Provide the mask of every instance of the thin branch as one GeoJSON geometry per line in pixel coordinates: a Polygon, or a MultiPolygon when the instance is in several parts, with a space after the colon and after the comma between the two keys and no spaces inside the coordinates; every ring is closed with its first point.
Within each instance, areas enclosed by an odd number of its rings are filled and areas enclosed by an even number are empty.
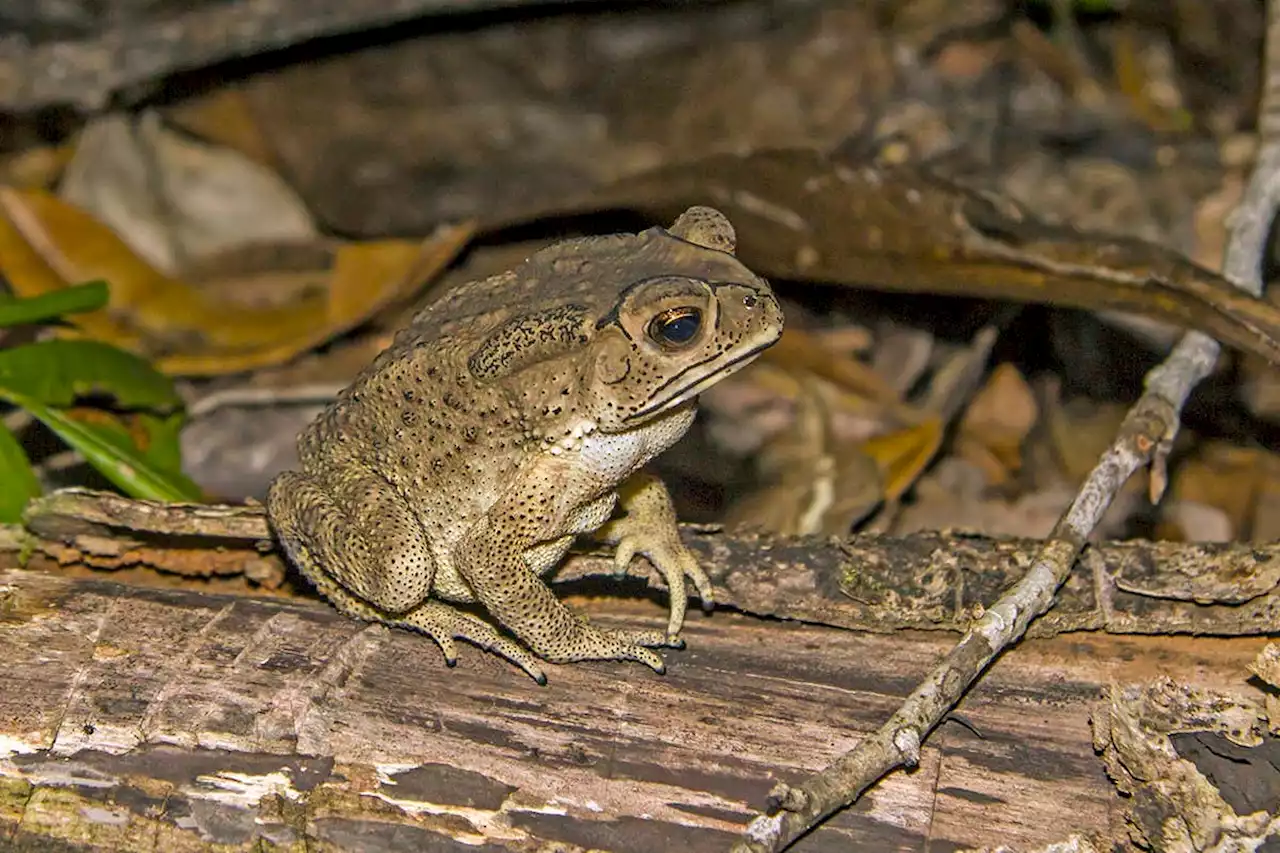
{"type": "MultiPolygon", "coordinates": [[[[782,850],[834,812],[852,804],[865,790],[893,769],[918,765],[922,741],[954,707],[994,658],[1024,635],[1030,623],[1051,608],[1056,591],[1069,574],[1090,535],[1125,482],[1141,468],[1151,464],[1151,497],[1157,500],[1165,488],[1164,462],[1180,424],[1180,413],[1194,387],[1211,372],[1221,349],[1216,341],[1198,332],[1187,333],[1165,360],[1146,376],[1144,393],[1128,413],[1112,446],[1105,452],[1043,546],[1026,576],[970,627],[967,633],[885,724],[828,767],[795,786],[779,783],[770,794],[770,813],[755,818],[733,848],[734,853],[771,853],[782,850]]],[[[1260,263],[1270,224],[1280,203],[1280,147],[1275,138],[1278,128],[1264,127],[1261,150],[1245,194],[1231,221],[1231,235],[1224,260],[1224,273],[1238,287],[1256,295],[1261,293],[1260,263]]],[[[1276,2],[1271,4],[1266,79],[1280,78],[1280,28],[1276,2]]]]}

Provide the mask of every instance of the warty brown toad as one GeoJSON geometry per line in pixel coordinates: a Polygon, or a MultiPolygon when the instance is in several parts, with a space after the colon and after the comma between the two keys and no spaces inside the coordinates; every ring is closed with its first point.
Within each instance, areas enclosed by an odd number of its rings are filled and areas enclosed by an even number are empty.
{"type": "Polygon", "coordinates": [[[510,272],[454,288],[427,306],[299,438],[300,471],[282,472],[270,487],[267,508],[274,530],[294,564],[340,611],[358,618],[421,631],[436,640],[450,666],[456,661],[455,639],[464,639],[506,657],[545,684],[538,658],[554,662],[600,659],[634,660],[664,672],[656,647],[678,647],[687,601],[685,575],[709,604],[711,585],[678,533],[670,496],[659,480],[639,470],[690,428],[698,393],[742,367],[780,338],[784,317],[769,286],[734,257],[734,229],[718,211],[695,206],[667,229],[569,240],[544,249],[510,272]],[[619,568],[641,553],[664,575],[670,591],[670,617],[666,631],[612,631],[594,627],[556,598],[541,577],[558,564],[577,535],[588,533],[615,545],[619,568]],[[453,604],[477,602],[517,639],[453,604]]]}

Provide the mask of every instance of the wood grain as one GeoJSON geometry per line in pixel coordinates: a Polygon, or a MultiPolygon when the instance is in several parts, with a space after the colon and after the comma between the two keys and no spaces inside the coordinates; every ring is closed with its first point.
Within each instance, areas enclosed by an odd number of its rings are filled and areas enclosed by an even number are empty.
{"type": "MultiPolygon", "coordinates": [[[[58,839],[82,850],[254,850],[255,838],[306,850],[506,850],[717,851],[726,849],[779,777],[794,781],[821,767],[881,723],[948,645],[948,637],[926,632],[861,633],[719,612],[690,616],[687,651],[668,653],[668,675],[615,663],[551,667],[545,689],[497,659],[467,646],[451,671],[429,639],[348,621],[321,603],[150,589],[14,568],[0,572],[0,645],[5,663],[0,702],[0,849],[26,849],[58,839]]],[[[1088,708],[1107,680],[1144,680],[1162,672],[1208,686],[1245,691],[1245,664],[1262,644],[1258,639],[1153,638],[1076,634],[1028,642],[1000,660],[958,712],[970,726],[948,722],[926,746],[919,770],[890,777],[858,804],[797,844],[796,851],[945,851],[1004,842],[1020,849],[1080,831],[1118,838],[1123,806],[1089,747],[1088,708]]],[[[659,627],[665,610],[650,600],[574,599],[602,624],[659,627]]]]}

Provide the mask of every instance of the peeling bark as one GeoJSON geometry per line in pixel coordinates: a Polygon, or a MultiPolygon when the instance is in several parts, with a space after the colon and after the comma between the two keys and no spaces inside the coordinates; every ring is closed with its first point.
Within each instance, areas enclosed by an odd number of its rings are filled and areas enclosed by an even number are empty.
{"type": "MultiPolygon", "coordinates": [[[[951,642],[944,636],[914,632],[867,634],[722,613],[691,615],[686,652],[669,652],[665,678],[626,663],[555,666],[545,689],[494,657],[464,646],[457,669],[448,670],[430,639],[346,620],[321,603],[150,589],[34,571],[0,570],[0,646],[6,659],[0,701],[0,848],[63,841],[91,851],[250,849],[262,838],[291,849],[446,850],[525,851],[552,844],[614,851],[725,850],[778,781],[797,781],[841,753],[878,725],[951,642]]],[[[795,850],[917,851],[1006,845],[1033,850],[1075,831],[1103,839],[1123,830],[1123,807],[1089,745],[1088,711],[1106,682],[1149,680],[1175,660],[1184,676],[1216,690],[1236,684],[1258,641],[1075,635],[1024,644],[999,662],[957,712],[968,725],[944,725],[923,748],[919,770],[885,780],[860,803],[800,841],[795,850]]],[[[661,602],[576,597],[572,602],[603,624],[652,628],[664,624],[661,602]]]]}

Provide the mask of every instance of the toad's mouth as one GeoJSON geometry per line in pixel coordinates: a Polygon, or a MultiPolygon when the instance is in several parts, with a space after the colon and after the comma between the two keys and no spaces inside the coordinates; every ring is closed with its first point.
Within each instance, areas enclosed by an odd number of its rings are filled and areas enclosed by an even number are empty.
{"type": "Polygon", "coordinates": [[[647,406],[626,419],[629,426],[656,417],[688,403],[704,391],[729,376],[745,367],[765,350],[776,342],[776,336],[743,353],[730,361],[725,363],[701,378],[691,377],[686,373],[681,378],[693,380],[687,384],[673,387],[668,386],[666,394],[657,398],[647,406]]]}

